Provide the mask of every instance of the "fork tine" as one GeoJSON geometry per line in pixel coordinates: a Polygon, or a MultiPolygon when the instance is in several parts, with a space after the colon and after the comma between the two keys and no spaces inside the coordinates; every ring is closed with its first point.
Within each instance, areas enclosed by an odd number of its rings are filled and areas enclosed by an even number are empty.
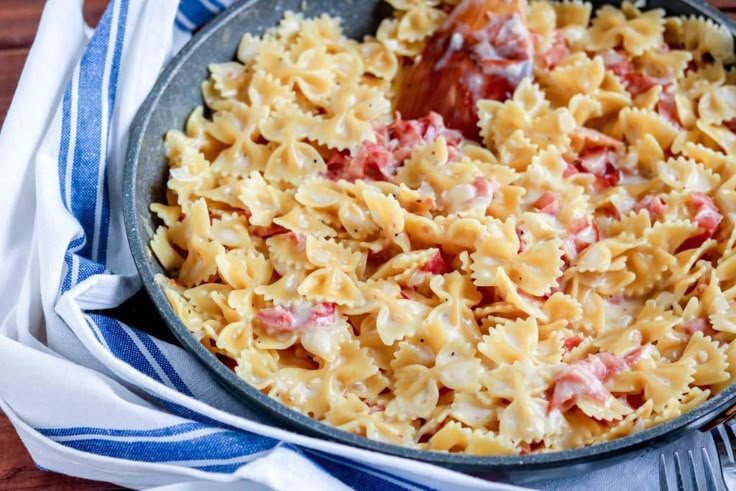
{"type": "Polygon", "coordinates": [[[705,447],[701,447],[701,452],[703,471],[705,477],[706,491],[718,491],[717,479],[708,453],[705,447]]]}
{"type": "Polygon", "coordinates": [[[736,456],[733,451],[733,448],[736,443],[736,433],[732,424],[725,423],[719,426],[725,435],[726,439],[727,447],[731,452],[729,452],[730,462],[734,462],[736,460],[736,456]]]}
{"type": "Polygon", "coordinates": [[[677,491],[685,491],[685,487],[682,470],[679,452],[675,451],[673,455],[674,455],[675,481],[677,491]]]}
{"type": "Polygon", "coordinates": [[[725,457],[729,464],[734,464],[734,457],[732,448],[730,444],[730,439],[724,427],[726,425],[721,424],[711,430],[711,436],[713,437],[715,445],[722,459],[723,459],[725,451],[725,457]]]}
{"type": "MultiPolygon", "coordinates": [[[[688,458],[690,466],[690,481],[691,489],[697,490],[700,489],[698,483],[697,478],[698,474],[696,466],[695,458],[692,450],[688,450],[688,458]]],[[[707,452],[706,455],[707,458],[707,452]]]]}
{"type": "Polygon", "coordinates": [[[664,454],[660,454],[659,459],[659,477],[660,491],[669,491],[670,489],[668,484],[667,475],[666,460],[664,454]]]}

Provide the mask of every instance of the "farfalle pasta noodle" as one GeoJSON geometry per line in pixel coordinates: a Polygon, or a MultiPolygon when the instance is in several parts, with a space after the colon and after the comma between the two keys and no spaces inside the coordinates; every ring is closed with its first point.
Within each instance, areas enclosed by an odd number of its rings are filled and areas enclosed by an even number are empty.
{"type": "Polygon", "coordinates": [[[597,9],[582,1],[530,2],[526,13],[535,51],[534,78],[525,78],[504,102],[483,100],[478,103],[480,142],[466,140],[434,113],[413,121],[393,113],[398,80],[457,1],[391,0],[394,16],[383,20],[375,36],[356,41],[344,38],[339,20],[326,16],[310,19],[288,11],[280,24],[260,37],[244,34],[234,62],[212,64],[202,91],[208,111],[196,107],[182,131],[172,129],[165,138],[170,170],[166,203],[150,205],[160,221],[150,247],[171,278],[158,278],[174,310],[196,338],[234,368],[235,373],[270,396],[310,416],[367,438],[430,450],[498,455],[565,449],[618,438],[678,416],[724,388],[736,375],[736,227],[736,77],[723,66],[734,60],[732,35],[709,20],[669,17],[661,10],[641,11],[631,3],[597,9]]]}

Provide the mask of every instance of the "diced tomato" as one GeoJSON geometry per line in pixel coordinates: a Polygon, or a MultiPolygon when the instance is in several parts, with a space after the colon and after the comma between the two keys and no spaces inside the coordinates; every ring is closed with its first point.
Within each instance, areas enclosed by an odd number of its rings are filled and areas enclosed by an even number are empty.
{"type": "Polygon", "coordinates": [[[306,243],[306,236],[303,234],[297,232],[291,231],[287,231],[289,232],[283,233],[284,237],[292,240],[300,244],[302,244],[306,243]]]}
{"type": "Polygon", "coordinates": [[[574,163],[568,162],[567,161],[567,165],[563,173],[563,177],[569,177],[580,172],[580,168],[579,170],[574,163]]]}
{"type": "Polygon", "coordinates": [[[572,235],[576,249],[578,253],[590,245],[598,241],[600,237],[599,231],[597,223],[594,219],[587,217],[580,217],[571,223],[569,231],[572,235]]]}
{"type": "Polygon", "coordinates": [[[563,342],[563,346],[565,351],[569,351],[580,345],[584,338],[578,335],[573,335],[565,338],[563,342]]]}
{"type": "Polygon", "coordinates": [[[494,193],[500,187],[497,183],[480,175],[475,177],[471,183],[461,183],[451,188],[448,192],[456,197],[457,204],[468,207],[486,209],[492,201],[494,193]]]}
{"type": "Polygon", "coordinates": [[[577,257],[580,252],[600,239],[600,235],[598,225],[594,219],[586,217],[580,217],[572,222],[569,227],[568,231],[570,235],[564,238],[562,246],[563,252],[563,258],[569,265],[577,257]]]}
{"type": "Polygon", "coordinates": [[[426,117],[413,120],[403,120],[398,116],[392,123],[375,128],[375,141],[363,141],[354,155],[333,154],[327,163],[328,170],[327,177],[334,180],[342,178],[353,181],[357,179],[369,178],[375,180],[384,180],[393,176],[398,168],[417,145],[433,141],[440,136],[445,137],[448,148],[448,158],[453,161],[459,157],[459,146],[463,139],[462,134],[458,131],[446,128],[442,118],[438,113],[430,112],[426,117]]]}
{"type": "Polygon", "coordinates": [[[683,326],[686,332],[691,335],[697,332],[704,332],[709,325],[707,319],[700,317],[695,317],[686,322],[683,326]]]}
{"type": "Polygon", "coordinates": [[[732,119],[725,121],[722,122],[723,126],[724,126],[732,132],[736,133],[736,117],[732,119]]]}
{"type": "Polygon", "coordinates": [[[681,252],[686,250],[693,249],[700,247],[704,242],[710,238],[707,232],[704,232],[700,234],[687,239],[680,245],[676,252],[677,253],[681,252]]]}
{"type": "Polygon", "coordinates": [[[662,83],[662,81],[638,72],[630,59],[624,52],[616,50],[609,50],[603,54],[604,63],[607,69],[613,72],[623,83],[627,89],[633,96],[637,96],[645,92],[654,86],[662,83]]]}
{"type": "Polygon", "coordinates": [[[282,305],[278,305],[271,308],[260,309],[256,316],[265,327],[269,333],[278,332],[283,332],[295,329],[295,321],[292,311],[282,305]]]}
{"type": "Polygon", "coordinates": [[[559,210],[559,206],[558,195],[550,191],[544,191],[540,196],[532,205],[540,211],[540,212],[549,214],[557,217],[559,210]]]}
{"type": "MultiPolygon", "coordinates": [[[[621,357],[628,367],[630,367],[644,355],[648,351],[656,350],[653,345],[640,345],[624,353],[621,357]]],[[[636,341],[640,343],[643,341],[643,336],[640,331],[634,331],[635,334],[637,334],[636,341]]]]}
{"type": "Polygon", "coordinates": [[[708,319],[703,317],[696,317],[689,320],[683,324],[684,329],[689,335],[693,335],[697,332],[702,332],[706,336],[711,336],[716,333],[708,319]]]}
{"type": "Polygon", "coordinates": [[[309,311],[308,321],[310,325],[319,326],[326,326],[333,325],[335,322],[336,305],[334,303],[324,302],[313,304],[313,306],[309,311]]]}
{"type": "Polygon", "coordinates": [[[631,209],[626,206],[619,205],[609,202],[599,205],[598,210],[602,214],[607,217],[619,220],[621,216],[631,209]]]}
{"type": "Polygon", "coordinates": [[[376,412],[380,412],[385,410],[385,406],[381,404],[372,404],[370,405],[369,406],[369,414],[372,414],[376,412]]]}
{"type": "Polygon", "coordinates": [[[327,177],[332,180],[338,180],[344,177],[346,168],[350,160],[350,157],[348,153],[344,153],[336,150],[333,150],[326,162],[327,170],[327,177]]]}
{"type": "Polygon", "coordinates": [[[336,320],[336,308],[335,304],[326,302],[316,303],[305,302],[289,306],[277,305],[273,307],[261,309],[256,316],[269,334],[285,332],[312,327],[322,327],[334,325],[336,320]]]}
{"type": "Polygon", "coordinates": [[[554,386],[553,393],[548,406],[549,410],[559,408],[564,411],[571,408],[581,398],[589,398],[603,404],[611,395],[602,382],[614,374],[619,373],[628,369],[628,365],[624,359],[615,355],[603,352],[595,355],[589,355],[587,359],[571,363],[558,372],[554,379],[554,386]]]}
{"type": "Polygon", "coordinates": [[[648,195],[641,199],[634,205],[633,210],[637,212],[643,209],[647,209],[651,217],[661,217],[667,209],[667,205],[661,197],[657,196],[648,195]]]}
{"type": "Polygon", "coordinates": [[[645,401],[643,392],[640,394],[627,394],[625,399],[625,403],[629,405],[634,410],[638,409],[645,401]]]}
{"type": "Polygon", "coordinates": [[[621,180],[621,172],[618,166],[616,153],[609,148],[599,147],[597,148],[587,149],[580,153],[574,165],[581,171],[590,173],[596,176],[596,184],[599,189],[602,189],[616,185],[621,180]]]}
{"type": "Polygon", "coordinates": [[[433,141],[440,136],[444,137],[449,147],[454,147],[455,151],[464,139],[461,132],[453,129],[447,128],[441,115],[435,112],[430,112],[427,116],[418,120],[420,127],[423,140],[427,142],[433,141]]]}
{"type": "Polygon", "coordinates": [[[597,148],[590,150],[586,150],[579,155],[579,167],[583,170],[598,176],[602,176],[606,174],[606,169],[608,165],[609,157],[609,150],[604,148],[597,148]]]}
{"type": "Polygon", "coordinates": [[[602,53],[605,68],[611,71],[620,78],[624,77],[633,70],[633,65],[631,61],[623,51],[610,49],[602,53]]]}
{"type": "Polygon", "coordinates": [[[377,142],[364,141],[359,148],[355,156],[349,160],[346,169],[346,177],[349,181],[368,177],[373,179],[380,180],[393,176],[399,163],[394,153],[388,148],[384,137],[377,137],[377,142]]]}
{"type": "Polygon", "coordinates": [[[693,219],[702,230],[700,234],[687,240],[680,246],[679,250],[685,250],[698,247],[704,242],[712,237],[723,219],[723,217],[718,208],[712,200],[707,194],[700,192],[691,192],[689,195],[689,204],[694,214],[693,219]]]}
{"type": "Polygon", "coordinates": [[[606,372],[603,378],[604,379],[608,377],[624,371],[629,368],[628,364],[625,358],[606,352],[602,352],[592,356],[598,357],[598,360],[606,367],[606,372]]]}
{"type": "Polygon", "coordinates": [[[482,176],[476,176],[472,183],[472,184],[476,191],[475,198],[484,197],[491,197],[497,188],[496,183],[489,180],[482,176]]]}
{"type": "MultiPolygon", "coordinates": [[[[549,293],[543,295],[543,298],[547,299],[557,293],[564,292],[564,274],[563,274],[555,280],[555,284],[551,287],[549,293]]],[[[563,264],[562,269],[563,273],[567,268],[567,264],[563,264]]]]}
{"type": "Polygon", "coordinates": [[[596,176],[596,185],[599,189],[603,189],[611,187],[615,185],[620,181],[621,177],[621,170],[615,170],[614,172],[608,173],[603,176],[596,176]]]}
{"type": "Polygon", "coordinates": [[[421,270],[435,274],[443,274],[449,271],[448,266],[441,253],[437,252],[426,264],[421,267],[421,270]]]}
{"type": "Polygon", "coordinates": [[[551,47],[546,51],[538,56],[544,66],[549,69],[553,69],[558,63],[570,54],[569,46],[567,40],[560,30],[555,31],[555,38],[551,47]]]}
{"type": "Polygon", "coordinates": [[[625,83],[630,93],[635,96],[642,94],[655,86],[659,84],[657,80],[642,73],[633,72],[624,78],[625,83]]]}
{"type": "Polygon", "coordinates": [[[674,93],[668,90],[664,90],[661,94],[656,107],[657,112],[670,122],[680,127],[682,126],[677,110],[674,93]]]}

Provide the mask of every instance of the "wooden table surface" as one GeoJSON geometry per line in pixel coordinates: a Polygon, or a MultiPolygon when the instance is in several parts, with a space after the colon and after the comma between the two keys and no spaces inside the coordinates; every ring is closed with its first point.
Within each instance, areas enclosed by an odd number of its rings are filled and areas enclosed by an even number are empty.
{"type": "MultiPolygon", "coordinates": [[[[43,0],[0,0],[0,128],[3,123],[27,54],[34,37],[44,2],[43,0]]],[[[35,489],[78,490],[96,490],[115,489],[115,485],[73,478],[54,473],[38,470],[6,417],[0,411],[0,490],[35,489]]],[[[102,14],[109,0],[85,0],[85,18],[90,25],[94,25],[102,14]]],[[[736,19],[736,0],[710,0],[714,5],[728,12],[731,17],[736,19]]]]}

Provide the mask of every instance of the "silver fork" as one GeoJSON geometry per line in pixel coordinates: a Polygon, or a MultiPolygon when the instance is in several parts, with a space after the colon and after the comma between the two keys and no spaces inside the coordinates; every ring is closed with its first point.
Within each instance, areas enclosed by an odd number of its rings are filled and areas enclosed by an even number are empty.
{"type": "Polygon", "coordinates": [[[724,482],[728,490],[736,490],[736,432],[732,424],[724,423],[717,426],[710,431],[713,437],[720,461],[724,482]]]}
{"type": "Polygon", "coordinates": [[[717,478],[706,449],[701,447],[700,452],[702,463],[703,487],[698,481],[697,477],[699,473],[697,469],[695,457],[692,450],[688,450],[686,464],[683,466],[680,454],[676,451],[671,454],[672,465],[668,465],[668,460],[664,453],[660,454],[659,461],[659,482],[661,491],[720,491],[717,478]],[[674,467],[674,487],[669,485],[671,483],[669,468],[674,467]]]}

